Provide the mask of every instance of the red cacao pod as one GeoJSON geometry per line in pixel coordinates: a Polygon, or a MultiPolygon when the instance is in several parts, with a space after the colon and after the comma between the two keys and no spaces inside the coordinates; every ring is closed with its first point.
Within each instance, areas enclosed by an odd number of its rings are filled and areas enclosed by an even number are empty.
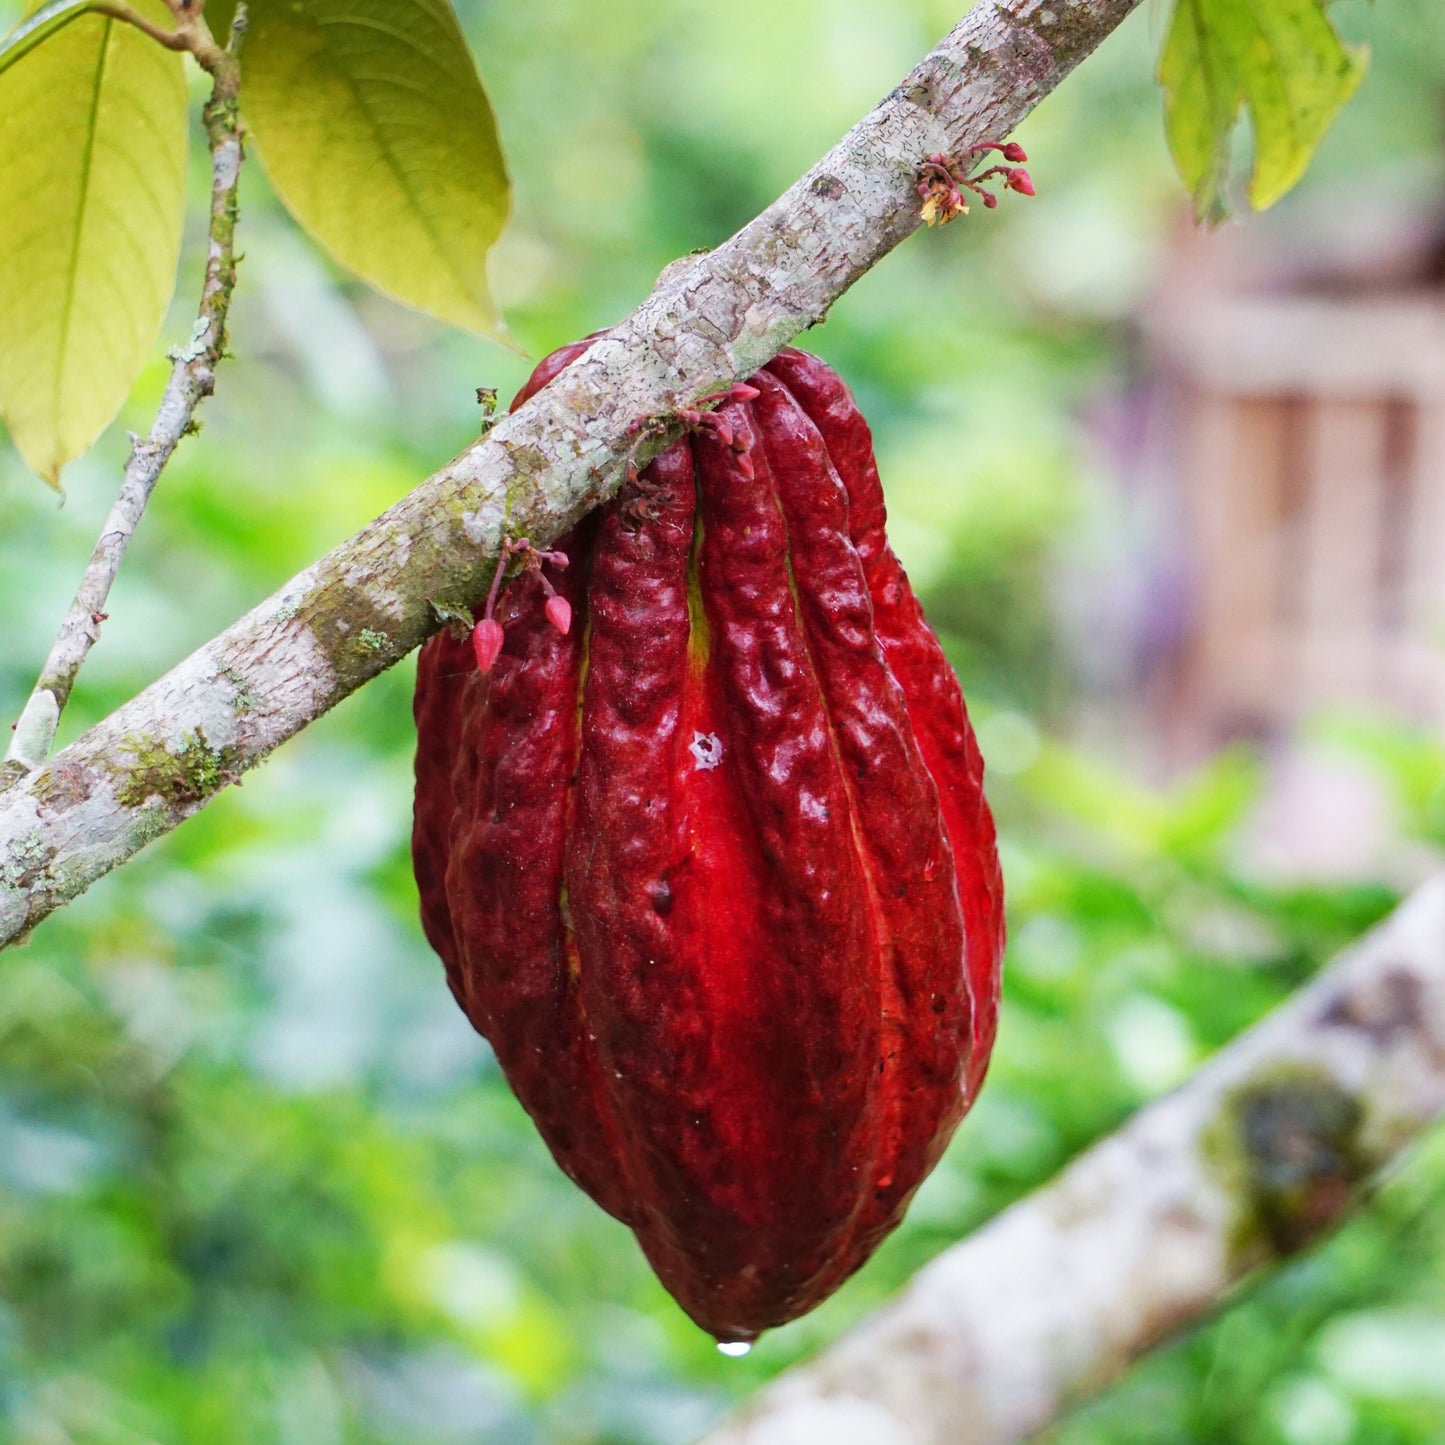
{"type": "MultiPolygon", "coordinates": [[[[843,383],[818,359],[789,349],[752,379],[756,398],[729,402],[650,464],[636,489],[590,516],[560,544],[570,563],[553,578],[576,618],[565,634],[547,622],[547,581],[533,568],[509,585],[496,612],[506,641],[488,676],[479,673],[467,643],[439,633],[421,651],[415,711],[419,730],[414,850],[424,926],[467,1016],[485,1037],[562,1168],[606,1209],[632,1227],[662,1281],[693,1319],[724,1342],[747,1340],[816,1306],[873,1252],[939,1156],[981,1083],[994,1033],[1003,937],[1001,883],[979,756],[956,681],[884,536],[884,507],[868,429],[843,383]]],[[[586,349],[583,341],[544,360],[514,407],[586,349]]]]}

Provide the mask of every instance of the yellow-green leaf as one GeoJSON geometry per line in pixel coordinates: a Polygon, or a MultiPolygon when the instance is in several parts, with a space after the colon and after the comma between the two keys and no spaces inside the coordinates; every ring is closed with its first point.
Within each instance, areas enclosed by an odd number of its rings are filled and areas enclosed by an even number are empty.
{"type": "Polygon", "coordinates": [[[0,73],[16,63],[43,41],[95,7],[96,0],[53,0],[53,3],[33,6],[31,14],[0,42],[0,73]]]}
{"type": "Polygon", "coordinates": [[[1160,61],[1159,78],[1165,92],[1165,122],[1171,152],[1202,216],[1217,204],[1227,169],[1231,136],[1242,108],[1248,109],[1254,141],[1254,161],[1249,190],[1251,205],[1264,210],[1297,183],[1319,141],[1364,76],[1365,53],[1344,46],[1318,0],[1178,0],[1160,61]]]}
{"type": "MultiPolygon", "coordinates": [[[[49,36],[0,76],[0,412],[27,464],[55,486],[62,466],[88,448],[122,405],[158,333],[174,287],[184,212],[187,92],[181,58],[121,21],[88,13],[49,36]]],[[[139,0],[135,8],[162,24],[170,18],[162,0],[139,0]]]]}
{"type": "MultiPolygon", "coordinates": [[[[486,281],[486,256],[509,214],[510,189],[492,112],[471,55],[448,0],[251,0],[242,64],[242,110],[273,184],[297,220],[339,261],[382,291],[455,325],[505,340],[505,328],[486,281]]],[[[206,13],[221,36],[233,6],[216,4],[206,13]]]]}

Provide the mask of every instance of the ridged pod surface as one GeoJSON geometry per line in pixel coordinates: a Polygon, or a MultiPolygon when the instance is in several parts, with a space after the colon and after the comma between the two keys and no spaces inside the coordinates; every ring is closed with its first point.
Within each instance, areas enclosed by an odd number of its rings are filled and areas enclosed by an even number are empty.
{"type": "MultiPolygon", "coordinates": [[[[558,545],[570,561],[553,579],[575,618],[566,636],[545,623],[543,580],[532,570],[508,585],[497,611],[506,642],[491,673],[479,673],[467,643],[439,633],[421,651],[415,709],[419,732],[414,852],[424,927],[470,1020],[485,1037],[563,1170],[632,1230],[662,1281],[694,1321],[723,1341],[744,1341],[815,1306],[855,1270],[895,1225],[979,1089],[994,1036],[1003,938],[1001,882],[978,751],[956,681],[889,546],[869,430],[842,381],[817,358],[789,349],[750,381],[760,395],[718,409],[725,428],[695,428],[642,473],[645,507],[623,498],[597,511],[558,545]]],[[[543,361],[514,407],[586,349],[582,341],[543,361]]]]}

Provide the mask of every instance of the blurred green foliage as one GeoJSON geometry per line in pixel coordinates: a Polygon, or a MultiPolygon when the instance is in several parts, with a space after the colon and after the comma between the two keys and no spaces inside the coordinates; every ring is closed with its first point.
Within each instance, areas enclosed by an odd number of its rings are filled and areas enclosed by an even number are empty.
{"type": "MultiPolygon", "coordinates": [[[[559,1174],[451,1000],[418,930],[409,864],[410,667],[384,676],[0,960],[0,1440],[7,1445],[406,1445],[679,1442],[883,1300],[926,1258],[1030,1188],[1268,1009],[1393,903],[1389,879],[1325,888],[1273,884],[1242,871],[1235,837],[1261,785],[1258,761],[1232,752],[1164,794],[1053,740],[1072,687],[1049,597],[1066,543],[1117,523],[1076,418],[1128,375],[1127,318],[1146,295],[1183,200],[1169,172],[1151,73],[1161,18],[1147,7],[1023,128],[1040,195],[917,237],[869,275],[806,340],[847,375],[875,426],[898,547],[924,590],[973,701],[1000,817],[1012,932],[1002,1033],[989,1088],[897,1235],[835,1299],[739,1361],[722,1359],[661,1293],[630,1239],[559,1174]]],[[[945,0],[696,1],[458,5],[497,109],[518,199],[493,275],[514,332],[535,354],[618,318],[674,255],[717,242],[768,202],[906,70],[956,14],[945,0]]],[[[474,386],[515,387],[528,364],[397,308],[338,275],[298,238],[254,167],[245,182],[242,283],[220,392],[161,483],[64,726],[72,737],[416,483],[475,435],[474,386]]],[[[1433,1139],[1340,1235],[1153,1360],[1052,1434],[1057,1442],[1253,1442],[1300,1445],[1445,1441],[1445,1141],[1433,1139]]],[[[0,452],[0,716],[16,715],[105,513],[131,428],[147,425],[166,372],[159,354],[116,428],[69,475],[65,510],[0,452]]],[[[1373,74],[1325,144],[1299,204],[1335,192],[1369,163],[1438,188],[1445,107],[1445,14],[1434,0],[1332,7],[1350,38],[1375,38],[1373,74]]],[[[1432,856],[1445,846],[1445,749],[1368,718],[1332,723],[1321,736],[1387,780],[1401,831],[1432,856]]],[[[198,283],[199,209],[168,336],[184,336],[198,283]]]]}

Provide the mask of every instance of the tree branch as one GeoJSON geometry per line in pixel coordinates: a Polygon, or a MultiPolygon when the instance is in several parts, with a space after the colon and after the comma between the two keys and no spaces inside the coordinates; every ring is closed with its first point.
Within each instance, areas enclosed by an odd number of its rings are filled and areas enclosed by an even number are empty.
{"type": "MultiPolygon", "coordinates": [[[[215,371],[226,345],[226,319],[236,277],[234,246],[242,143],[238,109],[239,77],[238,52],[245,28],[245,6],[238,8],[229,50],[218,48],[199,21],[178,32],[176,48],[191,50],[213,77],[212,93],[204,112],[212,165],[212,188],[207,263],[197,318],[188,344],[171,352],[173,367],[158,413],[145,441],[135,437],[118,497],[110,511],[74,599],[22,713],[0,771],[0,790],[42,763],[48,755],[79,670],[99,635],[106,601],[132,537],[162,471],[182,437],[192,429],[196,406],[214,391],[215,371]]],[[[139,25],[140,17],[121,16],[139,25]]]]}
{"type": "Polygon", "coordinates": [[[615,489],[639,422],[661,419],[755,371],[803,329],[820,321],[838,296],[918,226],[917,170],[927,156],[1003,137],[1134,9],[1140,0],[994,0],[973,10],[875,110],[769,209],[714,252],[668,268],[647,301],[530,402],[384,514],[0,798],[0,946],[13,940],[117,864],[200,808],[216,791],[423,640],[437,625],[434,603],[461,608],[481,595],[506,535],[548,544],[615,489]]]}
{"type": "Polygon", "coordinates": [[[1315,1240],[1368,1192],[1371,1179],[1445,1109],[1445,874],[1419,888],[1392,916],[1175,1092],[1141,1111],[1047,1185],[932,1261],[893,1303],[815,1361],[782,1375],[703,1445],[803,1445],[844,1436],[912,1445],[999,1445],[1024,1439],[1120,1376],[1132,1361],[1185,1325],[1211,1312],[1231,1285],[1315,1240]]]}

